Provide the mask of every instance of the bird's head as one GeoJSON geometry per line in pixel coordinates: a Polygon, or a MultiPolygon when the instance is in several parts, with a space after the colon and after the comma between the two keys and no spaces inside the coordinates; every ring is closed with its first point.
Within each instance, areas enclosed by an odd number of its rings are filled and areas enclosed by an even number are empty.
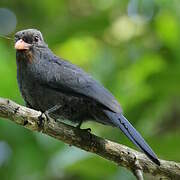
{"type": "Polygon", "coordinates": [[[47,47],[47,46],[44,41],[41,32],[35,29],[28,29],[20,31],[15,34],[15,44],[14,46],[17,51],[25,51],[35,48],[40,48],[47,47]]]}

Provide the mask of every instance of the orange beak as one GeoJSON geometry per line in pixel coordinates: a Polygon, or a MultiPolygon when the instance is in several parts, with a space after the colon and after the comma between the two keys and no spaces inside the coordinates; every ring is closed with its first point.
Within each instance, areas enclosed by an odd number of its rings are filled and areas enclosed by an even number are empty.
{"type": "Polygon", "coordinates": [[[29,49],[32,45],[23,41],[21,38],[20,40],[18,40],[15,44],[15,46],[14,46],[16,50],[29,50],[29,49]]]}

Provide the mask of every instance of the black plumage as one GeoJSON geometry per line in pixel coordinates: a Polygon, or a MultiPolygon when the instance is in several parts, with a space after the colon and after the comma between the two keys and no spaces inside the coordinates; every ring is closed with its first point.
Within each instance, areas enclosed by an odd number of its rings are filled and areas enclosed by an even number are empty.
{"type": "Polygon", "coordinates": [[[27,106],[43,112],[57,105],[61,107],[49,115],[53,117],[61,119],[67,119],[73,122],[78,123],[89,120],[93,120],[103,124],[120,128],[127,137],[137,146],[154,162],[159,165],[160,163],[156,155],[142,137],[122,114],[121,108],[119,104],[112,94],[98,82],[80,68],[61,58],[55,56],[44,41],[40,31],[33,29],[28,29],[16,33],[15,37],[15,41],[17,68],[17,77],[20,90],[27,106]]]}

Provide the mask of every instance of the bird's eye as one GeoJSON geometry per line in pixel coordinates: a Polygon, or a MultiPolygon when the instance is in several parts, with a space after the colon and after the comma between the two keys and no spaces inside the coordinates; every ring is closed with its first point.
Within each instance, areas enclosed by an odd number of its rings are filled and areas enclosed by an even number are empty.
{"type": "Polygon", "coordinates": [[[34,39],[35,42],[38,42],[39,41],[39,37],[37,36],[35,36],[34,39]]]}

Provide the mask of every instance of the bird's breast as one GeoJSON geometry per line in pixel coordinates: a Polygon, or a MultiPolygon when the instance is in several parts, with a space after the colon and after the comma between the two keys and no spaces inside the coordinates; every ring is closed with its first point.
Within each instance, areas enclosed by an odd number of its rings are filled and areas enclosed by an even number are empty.
{"type": "Polygon", "coordinates": [[[63,92],[57,91],[55,90],[42,85],[41,83],[37,81],[28,74],[28,72],[23,72],[25,73],[19,72],[21,73],[20,77],[18,81],[19,86],[22,96],[26,103],[27,104],[34,109],[39,110],[43,112],[51,108],[56,105],[61,105],[61,108],[55,113],[56,117],[60,117],[62,119],[68,119],[74,121],[82,119],[87,116],[88,116],[88,108],[86,103],[85,103],[83,98],[76,97],[65,94],[63,92]]]}

